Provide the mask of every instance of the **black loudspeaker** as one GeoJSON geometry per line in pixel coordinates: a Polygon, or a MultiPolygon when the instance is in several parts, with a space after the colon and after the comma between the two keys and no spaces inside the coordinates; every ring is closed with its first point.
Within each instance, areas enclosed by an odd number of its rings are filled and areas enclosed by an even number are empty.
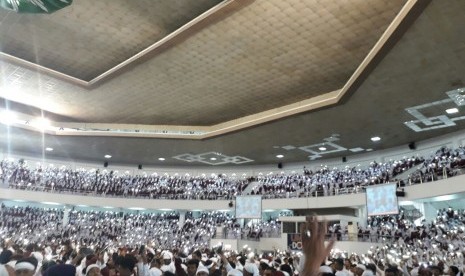
{"type": "Polygon", "coordinates": [[[283,168],[283,164],[281,163],[282,162],[278,163],[278,168],[281,169],[283,168]]]}
{"type": "Polygon", "coordinates": [[[139,170],[142,170],[143,167],[142,164],[139,164],[138,167],[139,170]]]}
{"type": "Polygon", "coordinates": [[[345,157],[342,157],[342,162],[345,162],[343,163],[347,162],[347,157],[343,156],[345,157]]]}
{"type": "Polygon", "coordinates": [[[348,225],[353,225],[353,223],[354,222],[350,221],[349,220],[348,225]]]}
{"type": "Polygon", "coordinates": [[[412,142],[408,144],[409,149],[414,150],[416,149],[416,145],[415,142],[412,142]]]}
{"type": "Polygon", "coordinates": [[[405,197],[405,192],[403,191],[396,191],[396,196],[399,197],[405,197]]]}
{"type": "Polygon", "coordinates": [[[107,166],[108,168],[108,162],[104,162],[103,166],[106,168],[107,166]]]}
{"type": "Polygon", "coordinates": [[[231,209],[234,205],[233,202],[234,201],[230,201],[228,205],[231,209]]]}

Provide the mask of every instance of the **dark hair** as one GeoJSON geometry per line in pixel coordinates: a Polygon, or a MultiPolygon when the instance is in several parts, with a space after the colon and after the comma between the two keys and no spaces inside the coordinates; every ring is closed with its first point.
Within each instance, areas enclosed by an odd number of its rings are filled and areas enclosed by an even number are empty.
{"type": "Polygon", "coordinates": [[[192,255],[196,255],[200,260],[202,256],[202,255],[200,251],[198,250],[197,250],[193,252],[192,255]]]}
{"type": "Polygon", "coordinates": [[[46,261],[42,263],[41,270],[41,271],[43,275],[45,271],[49,268],[53,266],[57,265],[55,261],[51,260],[50,261],[46,261]]]}
{"type": "Polygon", "coordinates": [[[371,263],[370,263],[366,265],[366,267],[369,271],[370,269],[375,275],[377,270],[377,269],[375,264],[371,263]]]}
{"type": "Polygon", "coordinates": [[[151,262],[151,264],[158,265],[156,266],[161,266],[162,264],[162,263],[161,259],[157,258],[153,258],[151,262]]]}
{"type": "Polygon", "coordinates": [[[292,269],[288,264],[284,264],[280,266],[280,270],[283,271],[287,272],[289,275],[293,275],[292,269]]]}
{"type": "Polygon", "coordinates": [[[7,249],[3,250],[0,254],[0,264],[4,264],[8,263],[11,259],[11,258],[13,255],[13,253],[9,250],[5,250],[7,249]]]}
{"type": "Polygon", "coordinates": [[[133,271],[137,261],[135,257],[131,255],[126,255],[124,256],[119,256],[116,261],[115,263],[123,268],[127,268],[129,271],[133,271]]]}
{"type": "Polygon", "coordinates": [[[259,262],[261,263],[259,265],[262,270],[264,270],[270,267],[269,266],[269,265],[263,262],[259,262]]]}
{"type": "Polygon", "coordinates": [[[459,270],[458,267],[454,266],[450,266],[449,269],[450,270],[452,270],[456,276],[457,275],[459,274],[459,270]]]}
{"type": "Polygon", "coordinates": [[[199,266],[199,260],[193,259],[192,259],[188,261],[187,264],[188,265],[195,265],[197,269],[199,266]]]}

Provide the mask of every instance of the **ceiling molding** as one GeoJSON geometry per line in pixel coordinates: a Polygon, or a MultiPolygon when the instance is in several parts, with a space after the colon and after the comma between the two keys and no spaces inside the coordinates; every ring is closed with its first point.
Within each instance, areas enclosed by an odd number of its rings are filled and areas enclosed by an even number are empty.
{"type": "MultiPolygon", "coordinates": [[[[77,123],[52,122],[49,128],[44,130],[21,122],[12,125],[22,128],[41,131],[54,135],[67,136],[102,136],[125,137],[136,137],[182,139],[202,140],[226,134],[284,118],[305,112],[314,111],[332,106],[340,103],[341,99],[363,81],[366,71],[371,71],[374,63],[375,64],[387,54],[386,48],[391,48],[398,38],[398,32],[403,33],[407,27],[411,25],[418,15],[430,1],[409,0],[403,7],[364,59],[341,89],[291,104],[210,126],[145,125],[117,124],[77,123]]],[[[203,14],[148,48],[89,82],[83,85],[89,87],[97,84],[104,79],[110,77],[118,71],[146,56],[150,53],[165,46],[178,36],[185,35],[201,24],[204,28],[212,20],[223,18],[233,10],[238,10],[253,1],[247,0],[232,0],[223,2],[203,14]],[[214,19],[213,15],[219,16],[214,19]]],[[[29,66],[34,66],[40,70],[49,70],[49,73],[58,74],[62,79],[66,78],[82,86],[83,81],[37,65],[23,60],[29,66]]],[[[20,118],[26,118],[24,122],[33,119],[23,114],[20,118]]],[[[6,55],[9,60],[15,57],[6,55]]]]}
{"type": "Polygon", "coordinates": [[[234,12],[250,4],[256,0],[226,0],[213,7],[148,47],[106,71],[89,81],[83,80],[40,65],[2,52],[0,52],[0,59],[25,67],[32,70],[47,74],[51,76],[70,83],[89,89],[96,87],[106,80],[112,79],[126,70],[129,70],[138,63],[142,63],[148,59],[177,44],[182,42],[200,30],[219,20],[222,20],[234,12]]]}

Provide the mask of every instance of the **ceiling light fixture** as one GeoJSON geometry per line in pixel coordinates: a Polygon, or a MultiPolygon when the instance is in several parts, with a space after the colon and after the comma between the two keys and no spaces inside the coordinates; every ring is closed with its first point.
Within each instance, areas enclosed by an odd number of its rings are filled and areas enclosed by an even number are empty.
{"type": "Polygon", "coordinates": [[[370,139],[374,142],[380,141],[382,139],[380,137],[376,136],[374,137],[373,137],[370,139]]]}
{"type": "Polygon", "coordinates": [[[321,151],[325,151],[328,149],[325,147],[319,147],[319,150],[321,151]]]}
{"type": "Polygon", "coordinates": [[[104,158],[108,159],[112,158],[112,156],[107,154],[107,155],[104,156],[104,158]]]}
{"type": "Polygon", "coordinates": [[[49,147],[46,147],[45,150],[49,152],[53,151],[53,148],[49,147]]]}
{"type": "Polygon", "coordinates": [[[283,158],[285,156],[281,154],[280,154],[275,156],[278,158],[283,158]]]}
{"type": "Polygon", "coordinates": [[[161,157],[157,159],[160,161],[165,161],[165,158],[161,157]]]}
{"type": "Polygon", "coordinates": [[[449,108],[451,109],[447,109],[446,112],[448,114],[454,114],[459,112],[460,111],[456,108],[449,108]]]}
{"type": "Polygon", "coordinates": [[[213,161],[217,160],[217,158],[213,157],[209,159],[213,161]]]}

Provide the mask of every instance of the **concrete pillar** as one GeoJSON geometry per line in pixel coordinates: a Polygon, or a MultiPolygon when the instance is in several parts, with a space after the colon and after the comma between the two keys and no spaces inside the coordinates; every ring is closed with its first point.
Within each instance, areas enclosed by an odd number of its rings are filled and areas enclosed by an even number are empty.
{"type": "Polygon", "coordinates": [[[64,209],[63,221],[62,222],[63,227],[67,226],[69,224],[70,218],[69,216],[71,209],[69,206],[65,206],[64,209]]]}
{"type": "Polygon", "coordinates": [[[425,202],[424,204],[423,202],[424,214],[424,219],[427,221],[432,221],[436,219],[437,215],[437,209],[430,203],[429,202],[425,202]]]}
{"type": "Polygon", "coordinates": [[[361,206],[363,207],[359,207],[357,216],[359,219],[359,226],[364,227],[368,226],[367,225],[367,211],[366,206],[361,206]]]}
{"type": "Polygon", "coordinates": [[[182,228],[185,222],[186,216],[186,211],[184,210],[180,210],[179,213],[180,213],[179,220],[179,227],[182,228]]]}

